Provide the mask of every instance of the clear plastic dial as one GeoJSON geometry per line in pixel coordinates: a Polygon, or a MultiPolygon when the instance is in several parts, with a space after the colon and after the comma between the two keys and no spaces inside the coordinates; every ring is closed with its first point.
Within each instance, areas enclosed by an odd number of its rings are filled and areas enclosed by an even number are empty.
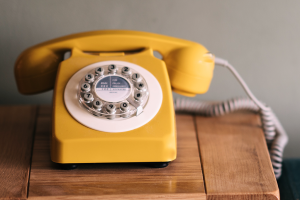
{"type": "Polygon", "coordinates": [[[112,64],[108,65],[98,66],[88,72],[80,81],[77,94],[78,100],[82,107],[94,116],[105,119],[114,120],[124,120],[139,115],[143,109],[147,104],[149,96],[148,87],[144,78],[137,71],[126,66],[112,64]]]}

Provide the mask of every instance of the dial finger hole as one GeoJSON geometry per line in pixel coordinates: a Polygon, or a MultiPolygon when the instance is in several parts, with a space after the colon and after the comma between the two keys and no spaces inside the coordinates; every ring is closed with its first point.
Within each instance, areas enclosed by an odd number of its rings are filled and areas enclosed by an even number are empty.
{"type": "Polygon", "coordinates": [[[94,101],[93,100],[93,95],[91,93],[88,93],[84,94],[84,100],[88,102],[94,101]]]}
{"type": "Polygon", "coordinates": [[[124,75],[128,75],[131,74],[131,71],[129,67],[126,66],[122,68],[122,72],[124,75]]]}
{"type": "Polygon", "coordinates": [[[99,75],[103,75],[104,74],[104,70],[103,67],[99,67],[95,69],[95,73],[99,75]]]}
{"type": "Polygon", "coordinates": [[[116,106],[113,104],[107,104],[106,109],[109,113],[114,113],[116,110],[116,106]]]}
{"type": "Polygon", "coordinates": [[[135,86],[138,90],[143,90],[145,88],[145,84],[141,82],[137,82],[136,81],[135,86]]]}
{"type": "Polygon", "coordinates": [[[114,73],[118,70],[117,69],[116,65],[109,65],[108,67],[109,73],[114,73]]]}
{"type": "Polygon", "coordinates": [[[132,78],[133,80],[138,82],[139,81],[141,80],[141,75],[138,73],[134,73],[132,76],[132,78]]]}
{"type": "Polygon", "coordinates": [[[98,110],[100,110],[102,108],[103,104],[100,100],[99,101],[98,99],[93,102],[93,107],[98,110]]]}
{"type": "Polygon", "coordinates": [[[94,80],[94,75],[90,73],[86,75],[85,78],[86,81],[93,82],[94,80]]]}
{"type": "Polygon", "coordinates": [[[143,96],[144,95],[140,92],[136,92],[134,95],[134,97],[137,101],[141,101],[141,100],[143,96]]]}
{"type": "Polygon", "coordinates": [[[121,111],[126,112],[129,110],[129,104],[126,102],[122,102],[120,105],[121,111]]]}
{"type": "Polygon", "coordinates": [[[90,91],[90,87],[91,88],[89,84],[87,83],[83,83],[81,86],[81,90],[85,92],[86,92],[90,91]]]}

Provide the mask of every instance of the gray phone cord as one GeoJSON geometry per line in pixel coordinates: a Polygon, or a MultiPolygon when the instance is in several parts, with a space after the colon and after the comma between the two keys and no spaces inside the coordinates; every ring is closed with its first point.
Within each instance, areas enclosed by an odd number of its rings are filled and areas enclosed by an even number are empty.
{"type": "Polygon", "coordinates": [[[225,60],[215,57],[215,64],[225,67],[230,70],[237,79],[249,97],[250,98],[236,98],[226,101],[218,103],[206,102],[178,98],[174,100],[174,105],[175,111],[182,111],[187,112],[194,113],[207,116],[220,116],[231,112],[243,110],[247,110],[257,112],[261,114],[262,125],[267,143],[269,147],[269,152],[275,176],[277,178],[281,177],[283,151],[288,141],[288,137],[283,127],[270,107],[259,101],[252,93],[247,85],[232,65],[231,65],[225,60]]]}

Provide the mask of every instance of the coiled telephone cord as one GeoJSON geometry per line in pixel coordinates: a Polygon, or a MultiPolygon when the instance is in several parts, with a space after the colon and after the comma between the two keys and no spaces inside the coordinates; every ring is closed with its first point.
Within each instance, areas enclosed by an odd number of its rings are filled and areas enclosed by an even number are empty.
{"type": "Polygon", "coordinates": [[[174,104],[175,111],[193,113],[202,115],[207,116],[219,116],[236,111],[241,111],[246,110],[260,113],[261,116],[262,126],[268,146],[271,160],[275,176],[277,178],[281,177],[282,165],[282,158],[284,149],[288,141],[288,137],[284,129],[274,113],[271,108],[267,106],[263,103],[256,99],[244,81],[240,76],[236,70],[225,60],[219,58],[215,58],[215,64],[223,66],[229,69],[238,80],[249,97],[250,98],[236,98],[226,101],[218,103],[206,102],[185,99],[179,98],[175,99],[174,104]]]}

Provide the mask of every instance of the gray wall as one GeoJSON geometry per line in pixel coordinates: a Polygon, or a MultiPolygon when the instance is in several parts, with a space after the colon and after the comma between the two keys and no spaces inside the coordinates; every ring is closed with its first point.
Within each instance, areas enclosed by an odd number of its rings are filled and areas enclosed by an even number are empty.
{"type": "MultiPolygon", "coordinates": [[[[187,39],[201,43],[217,56],[228,59],[237,69],[259,99],[269,104],[277,114],[289,134],[290,140],[285,152],[285,157],[300,157],[300,138],[299,129],[300,107],[298,103],[300,99],[299,81],[300,67],[300,1],[286,1],[264,0],[247,1],[229,0],[225,1],[175,0],[152,1],[146,0],[48,0],[0,0],[0,89],[1,93],[0,104],[47,104],[51,103],[52,92],[47,92],[42,94],[30,96],[23,96],[18,93],[13,74],[13,65],[18,55],[29,46],[57,37],[73,33],[92,30],[109,29],[125,29],[147,31],[187,39]]],[[[198,99],[209,100],[223,100],[233,97],[245,95],[229,72],[224,69],[216,68],[214,78],[210,90],[207,94],[197,96],[198,99]]]]}

